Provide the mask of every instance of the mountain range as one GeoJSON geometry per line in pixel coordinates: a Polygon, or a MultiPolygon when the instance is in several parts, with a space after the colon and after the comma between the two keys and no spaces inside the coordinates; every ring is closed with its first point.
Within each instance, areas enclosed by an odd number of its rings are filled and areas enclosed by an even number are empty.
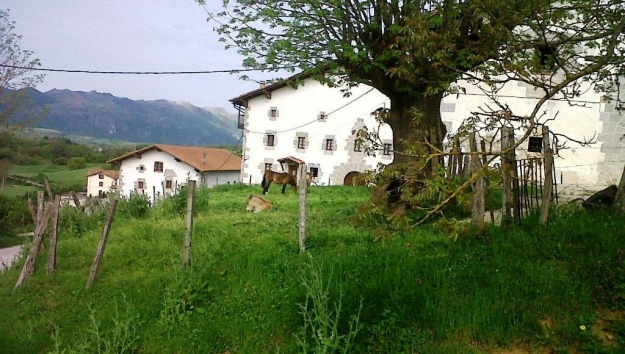
{"type": "Polygon", "coordinates": [[[42,119],[36,123],[35,127],[56,130],[67,134],[104,139],[118,140],[139,143],[156,143],[182,145],[235,145],[239,139],[241,133],[237,128],[237,115],[229,113],[223,108],[200,108],[189,103],[164,100],[132,100],[94,91],[86,92],[55,89],[45,92],[32,89],[29,93],[37,109],[47,107],[49,113],[42,119]]]}

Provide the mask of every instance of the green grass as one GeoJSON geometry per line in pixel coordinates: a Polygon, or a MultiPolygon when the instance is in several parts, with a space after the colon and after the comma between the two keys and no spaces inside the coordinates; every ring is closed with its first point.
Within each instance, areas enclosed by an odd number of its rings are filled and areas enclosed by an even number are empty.
{"type": "Polygon", "coordinates": [[[30,192],[37,191],[38,189],[37,187],[33,186],[26,186],[12,185],[6,184],[8,185],[5,185],[3,194],[6,196],[11,198],[24,195],[25,193],[30,192]]]}
{"type": "Polygon", "coordinates": [[[263,214],[245,213],[245,198],[261,188],[238,185],[198,191],[196,202],[191,269],[182,268],[185,198],[170,199],[137,219],[129,218],[129,204],[121,203],[114,221],[100,272],[92,289],[84,290],[105,215],[82,216],[69,209],[63,209],[58,248],[58,270],[51,276],[45,276],[45,254],[41,256],[39,266],[23,287],[11,293],[20,271],[19,266],[0,275],[0,348],[9,353],[298,353],[490,353],[503,348],[524,349],[528,354],[546,347],[560,354],[573,347],[583,353],[619,353],[625,343],[623,319],[612,320],[606,328],[620,347],[605,346],[591,331],[606,310],[616,316],[625,308],[622,227],[625,217],[609,214],[586,214],[583,210],[561,209],[550,224],[541,226],[531,219],[512,229],[491,226],[481,233],[463,232],[455,242],[443,230],[425,225],[392,237],[377,239],[372,229],[356,226],[353,216],[371,193],[364,187],[312,187],[308,196],[307,253],[298,253],[298,201],[293,192],[282,195],[274,188],[268,196],[277,210],[263,214]]]}

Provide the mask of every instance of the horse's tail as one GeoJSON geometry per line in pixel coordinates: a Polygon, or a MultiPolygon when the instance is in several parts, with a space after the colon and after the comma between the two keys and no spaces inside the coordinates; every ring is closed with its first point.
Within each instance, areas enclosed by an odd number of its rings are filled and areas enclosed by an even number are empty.
{"type": "Polygon", "coordinates": [[[261,182],[261,186],[264,188],[267,182],[266,178],[266,174],[267,173],[263,174],[263,178],[261,182]]]}

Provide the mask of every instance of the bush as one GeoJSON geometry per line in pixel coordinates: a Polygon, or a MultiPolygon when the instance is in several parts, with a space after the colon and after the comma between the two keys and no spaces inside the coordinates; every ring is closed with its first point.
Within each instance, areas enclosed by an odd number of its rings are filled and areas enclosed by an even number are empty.
{"type": "Polygon", "coordinates": [[[73,157],[68,160],[67,164],[69,169],[72,170],[82,169],[86,167],[86,162],[85,158],[81,157],[73,157]]]}
{"type": "Polygon", "coordinates": [[[138,219],[145,217],[148,213],[150,209],[151,204],[149,196],[145,195],[131,194],[130,198],[126,199],[120,199],[117,209],[117,213],[122,217],[126,218],[131,219],[131,218],[138,219]]]}

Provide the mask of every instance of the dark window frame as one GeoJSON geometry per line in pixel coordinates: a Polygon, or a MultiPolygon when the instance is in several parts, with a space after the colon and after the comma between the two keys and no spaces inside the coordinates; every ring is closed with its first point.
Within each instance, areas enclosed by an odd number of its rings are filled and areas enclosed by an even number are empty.
{"type": "Polygon", "coordinates": [[[267,146],[269,147],[271,147],[275,146],[275,135],[273,134],[267,134],[267,146]]]}
{"type": "Polygon", "coordinates": [[[383,155],[390,156],[392,152],[392,144],[388,143],[384,143],[386,144],[383,144],[383,155]]]}
{"type": "Polygon", "coordinates": [[[154,164],[154,172],[162,173],[164,170],[164,166],[163,162],[159,161],[155,161],[154,164]]]}
{"type": "Polygon", "coordinates": [[[298,149],[305,149],[306,143],[306,137],[298,137],[298,141],[297,146],[298,149]]]}
{"type": "Polygon", "coordinates": [[[326,139],[325,150],[328,151],[333,151],[334,149],[334,139],[326,139]]]}

